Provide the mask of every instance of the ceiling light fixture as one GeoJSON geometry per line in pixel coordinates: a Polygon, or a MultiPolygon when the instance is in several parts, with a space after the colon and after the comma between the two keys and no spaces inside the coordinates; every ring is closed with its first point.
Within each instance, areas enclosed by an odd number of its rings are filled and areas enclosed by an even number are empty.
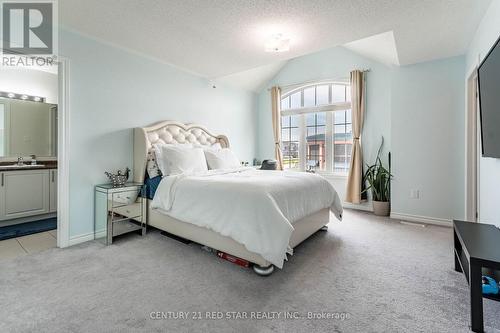
{"type": "Polygon", "coordinates": [[[279,52],[286,52],[290,50],[290,39],[283,36],[284,35],[280,33],[272,35],[266,42],[265,45],[265,51],[268,52],[278,53],[279,52]]]}

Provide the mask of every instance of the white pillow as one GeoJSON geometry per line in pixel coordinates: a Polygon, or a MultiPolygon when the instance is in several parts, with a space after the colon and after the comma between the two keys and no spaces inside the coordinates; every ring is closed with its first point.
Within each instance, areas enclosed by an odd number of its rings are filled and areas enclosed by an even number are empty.
{"type": "Polygon", "coordinates": [[[162,152],[160,147],[165,146],[174,147],[187,148],[191,148],[194,146],[191,144],[171,144],[159,143],[153,145],[153,149],[151,149],[147,156],[148,156],[147,163],[147,168],[148,174],[150,178],[154,178],[155,176],[162,175],[163,171],[166,168],[160,164],[162,164],[162,160],[161,156],[162,152]]]}
{"type": "Polygon", "coordinates": [[[161,175],[156,159],[156,154],[154,150],[150,150],[147,155],[147,167],[146,165],[148,176],[149,174],[149,178],[153,178],[158,176],[161,175]]]}
{"type": "Polygon", "coordinates": [[[205,156],[201,148],[194,148],[177,145],[161,145],[155,147],[158,165],[161,171],[164,176],[205,171],[208,170],[205,156]]]}
{"type": "Polygon", "coordinates": [[[218,142],[211,145],[194,144],[194,147],[198,148],[202,148],[204,150],[221,150],[222,148],[221,144],[218,142]]]}
{"type": "Polygon", "coordinates": [[[224,169],[235,168],[240,166],[240,162],[233,152],[229,148],[224,148],[220,150],[206,150],[204,151],[207,162],[210,169],[224,169]]]}

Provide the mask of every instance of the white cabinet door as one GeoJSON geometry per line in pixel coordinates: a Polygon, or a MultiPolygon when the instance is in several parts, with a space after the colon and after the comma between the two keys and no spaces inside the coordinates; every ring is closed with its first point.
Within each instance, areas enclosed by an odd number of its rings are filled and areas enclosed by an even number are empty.
{"type": "Polygon", "coordinates": [[[57,210],[57,169],[50,169],[49,171],[50,183],[49,188],[50,186],[49,201],[49,212],[56,212],[57,210]]]}
{"type": "Polygon", "coordinates": [[[2,172],[0,182],[1,187],[0,194],[0,219],[4,220],[48,213],[49,211],[49,170],[27,170],[25,171],[14,171],[2,172]]]}

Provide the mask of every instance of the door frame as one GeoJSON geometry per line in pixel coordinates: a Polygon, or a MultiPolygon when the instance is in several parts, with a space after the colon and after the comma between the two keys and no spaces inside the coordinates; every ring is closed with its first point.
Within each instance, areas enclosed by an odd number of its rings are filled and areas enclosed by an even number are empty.
{"type": "Polygon", "coordinates": [[[467,80],[466,125],[466,141],[465,168],[466,183],[465,194],[465,217],[467,221],[479,222],[479,180],[480,146],[479,115],[478,117],[479,110],[478,95],[477,68],[474,68],[467,80]]]}
{"type": "Polygon", "coordinates": [[[58,185],[57,189],[58,193],[57,206],[57,247],[62,248],[69,246],[70,233],[69,218],[69,172],[70,118],[70,82],[69,78],[70,70],[70,66],[69,59],[63,57],[59,57],[58,66],[58,122],[58,174],[58,185]]]}

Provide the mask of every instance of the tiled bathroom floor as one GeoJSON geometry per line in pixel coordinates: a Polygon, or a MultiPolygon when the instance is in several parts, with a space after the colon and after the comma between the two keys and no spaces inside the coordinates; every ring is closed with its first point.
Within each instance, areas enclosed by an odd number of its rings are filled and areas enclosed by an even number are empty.
{"type": "Polygon", "coordinates": [[[5,259],[11,259],[17,257],[40,252],[57,246],[56,238],[57,236],[57,229],[44,232],[0,241],[0,260],[5,259]]]}

